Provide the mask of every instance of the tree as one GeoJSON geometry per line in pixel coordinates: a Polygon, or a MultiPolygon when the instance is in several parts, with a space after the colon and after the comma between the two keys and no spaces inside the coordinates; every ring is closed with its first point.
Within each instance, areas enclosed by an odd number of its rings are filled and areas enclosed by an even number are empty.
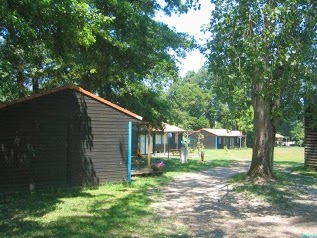
{"type": "Polygon", "coordinates": [[[169,92],[169,99],[171,103],[173,110],[174,119],[176,123],[184,128],[191,130],[197,130],[203,128],[209,127],[208,113],[209,107],[208,109],[209,103],[212,97],[210,90],[205,87],[205,82],[208,76],[202,68],[198,73],[192,72],[188,72],[184,78],[180,78],[170,87],[169,92]]]}
{"type": "Polygon", "coordinates": [[[297,145],[302,146],[304,141],[304,127],[303,122],[296,121],[298,122],[295,122],[291,131],[290,132],[292,141],[293,140],[295,140],[297,145]]]}
{"type": "Polygon", "coordinates": [[[307,67],[310,61],[310,52],[316,38],[316,3],[309,0],[296,0],[282,1],[270,0],[250,1],[244,0],[240,1],[214,0],[215,9],[212,15],[209,31],[213,34],[207,45],[210,69],[222,81],[218,84],[221,88],[220,92],[228,96],[228,104],[238,105],[242,108],[248,109],[251,101],[254,111],[254,130],[253,151],[251,167],[248,173],[250,177],[261,177],[269,179],[273,177],[273,159],[275,135],[281,114],[281,107],[300,104],[300,94],[307,67]]]}
{"type": "Polygon", "coordinates": [[[121,88],[140,86],[147,83],[160,85],[162,77],[172,79],[177,78],[177,68],[174,55],[185,55],[185,50],[192,47],[192,40],[188,35],[177,32],[166,25],[153,19],[157,11],[163,11],[169,14],[174,11],[184,12],[189,7],[177,0],[155,1],[132,1],[128,0],[118,1],[76,0],[55,1],[49,0],[31,1],[1,0],[0,9],[1,16],[0,23],[0,47],[2,53],[0,57],[0,67],[1,78],[5,78],[9,85],[5,84],[0,85],[7,88],[0,89],[6,93],[8,88],[16,90],[21,96],[31,93],[29,89],[33,87],[33,92],[70,83],[75,83],[115,102],[122,101],[119,97],[121,88]]]}
{"type": "Polygon", "coordinates": [[[96,42],[97,35],[106,39],[110,37],[110,33],[107,27],[112,19],[108,16],[100,14],[100,11],[92,6],[90,0],[70,0],[60,1],[42,0],[38,1],[14,0],[2,0],[0,5],[0,39],[2,39],[0,61],[1,75],[10,85],[0,85],[12,88],[16,88],[20,97],[29,93],[27,90],[33,86],[33,91],[38,92],[40,88],[40,83],[45,83],[55,76],[52,72],[62,71],[70,66],[65,64],[69,55],[73,55],[75,49],[80,47],[87,48],[96,42]]]}

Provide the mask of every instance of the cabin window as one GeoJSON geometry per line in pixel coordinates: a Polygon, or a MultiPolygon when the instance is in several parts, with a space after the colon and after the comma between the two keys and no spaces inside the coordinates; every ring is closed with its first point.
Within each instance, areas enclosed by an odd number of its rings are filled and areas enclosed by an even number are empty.
{"type": "Polygon", "coordinates": [[[155,137],[155,143],[158,144],[163,144],[162,141],[163,143],[162,139],[162,135],[160,134],[156,134],[155,137]]]}

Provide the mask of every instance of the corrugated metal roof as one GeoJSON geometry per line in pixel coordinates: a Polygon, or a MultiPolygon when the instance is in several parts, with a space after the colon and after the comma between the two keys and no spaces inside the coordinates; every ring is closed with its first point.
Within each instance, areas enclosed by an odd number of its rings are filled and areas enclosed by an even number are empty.
{"type": "Polygon", "coordinates": [[[243,137],[244,136],[242,132],[240,131],[224,129],[214,129],[213,129],[204,128],[200,130],[203,130],[209,133],[213,134],[217,136],[228,137],[241,137],[239,136],[243,137]]]}
{"type": "Polygon", "coordinates": [[[68,89],[74,90],[83,94],[100,102],[121,112],[131,117],[141,120],[143,119],[142,117],[124,108],[119,106],[92,93],[77,86],[73,85],[68,85],[60,87],[54,89],[48,90],[44,92],[36,94],[26,97],[15,100],[8,102],[0,104],[0,109],[3,108],[16,104],[31,100],[37,98],[57,92],[68,89]]]}

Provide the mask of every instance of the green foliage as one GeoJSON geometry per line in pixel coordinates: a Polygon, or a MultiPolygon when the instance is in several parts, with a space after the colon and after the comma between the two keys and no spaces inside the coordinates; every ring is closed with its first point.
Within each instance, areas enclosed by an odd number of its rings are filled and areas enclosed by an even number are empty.
{"type": "Polygon", "coordinates": [[[210,127],[208,115],[209,109],[209,103],[212,97],[211,93],[205,86],[208,81],[208,75],[206,69],[202,68],[197,74],[194,72],[188,72],[186,76],[180,79],[171,86],[169,90],[169,99],[171,102],[173,110],[174,120],[177,124],[184,128],[193,130],[197,130],[202,128],[206,128],[210,127]]]}
{"type": "MultiPolygon", "coordinates": [[[[251,99],[256,95],[262,95],[268,100],[281,100],[281,105],[288,113],[296,111],[300,106],[302,80],[306,78],[311,58],[311,51],[316,35],[316,16],[314,12],[315,4],[310,1],[280,1],[262,2],[214,0],[215,9],[213,13],[209,30],[213,35],[207,46],[210,65],[210,69],[217,75],[214,91],[232,107],[231,112],[238,113],[249,109],[251,105],[251,99]],[[263,85],[260,90],[259,84],[263,85]]],[[[272,117],[279,117],[280,113],[272,110],[272,117]]]]}
{"type": "Polygon", "coordinates": [[[209,30],[212,35],[206,47],[210,70],[215,74],[215,93],[225,100],[233,115],[238,118],[253,105],[254,115],[254,136],[252,170],[248,173],[266,177],[272,177],[273,169],[272,165],[273,155],[274,136],[278,128],[279,120],[284,113],[297,112],[302,106],[303,86],[311,76],[311,70],[315,63],[312,59],[316,58],[316,27],[317,17],[315,9],[316,3],[309,0],[299,1],[295,0],[285,1],[242,1],[214,0],[215,8],[212,15],[209,30]]]}
{"type": "Polygon", "coordinates": [[[297,122],[299,121],[295,122],[293,127],[291,131],[290,130],[291,139],[296,141],[296,144],[301,146],[303,144],[304,140],[304,127],[303,122],[297,122]]]}
{"type": "MultiPolygon", "coordinates": [[[[178,71],[174,56],[184,56],[187,49],[193,47],[192,38],[185,34],[177,32],[163,23],[154,20],[155,12],[164,12],[168,14],[172,12],[185,12],[191,6],[190,1],[185,5],[178,0],[156,1],[149,2],[124,0],[120,1],[75,0],[55,1],[49,0],[33,1],[3,0],[1,4],[0,35],[0,77],[5,81],[0,83],[0,91],[3,95],[2,101],[23,96],[35,92],[70,83],[77,84],[114,102],[120,102],[122,106],[144,115],[138,105],[135,106],[123,98],[128,94],[136,92],[141,97],[156,98],[149,103],[148,107],[152,107],[159,102],[162,97],[158,91],[162,89],[177,77],[178,71]]],[[[159,111],[164,106],[159,105],[151,115],[158,113],[165,114],[167,111],[159,111]]],[[[150,113],[146,120],[151,121],[150,113]]],[[[138,100],[130,96],[130,100],[138,100]]],[[[157,118],[153,117],[154,125],[157,118]]],[[[143,100],[144,106],[148,100],[143,100]]]]}
{"type": "Polygon", "coordinates": [[[165,93],[160,90],[155,90],[145,86],[141,83],[135,83],[119,89],[116,98],[116,102],[128,108],[133,108],[134,112],[138,113],[138,114],[143,116],[143,121],[151,123],[151,127],[157,128],[161,128],[163,122],[168,121],[172,118],[171,111],[171,106],[167,98],[165,93]]]}

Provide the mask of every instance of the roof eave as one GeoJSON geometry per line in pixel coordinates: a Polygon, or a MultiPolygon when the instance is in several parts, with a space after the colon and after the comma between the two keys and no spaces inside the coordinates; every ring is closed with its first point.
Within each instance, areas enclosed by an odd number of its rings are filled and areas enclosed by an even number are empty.
{"type": "Polygon", "coordinates": [[[119,111],[129,116],[138,120],[143,120],[143,117],[136,114],[126,109],[115,104],[96,95],[95,95],[88,91],[80,87],[71,84],[69,85],[63,86],[49,90],[29,96],[4,103],[0,104],[0,109],[16,104],[31,100],[37,98],[57,92],[62,91],[67,89],[71,89],[84,94],[85,95],[98,101],[119,111]]]}

